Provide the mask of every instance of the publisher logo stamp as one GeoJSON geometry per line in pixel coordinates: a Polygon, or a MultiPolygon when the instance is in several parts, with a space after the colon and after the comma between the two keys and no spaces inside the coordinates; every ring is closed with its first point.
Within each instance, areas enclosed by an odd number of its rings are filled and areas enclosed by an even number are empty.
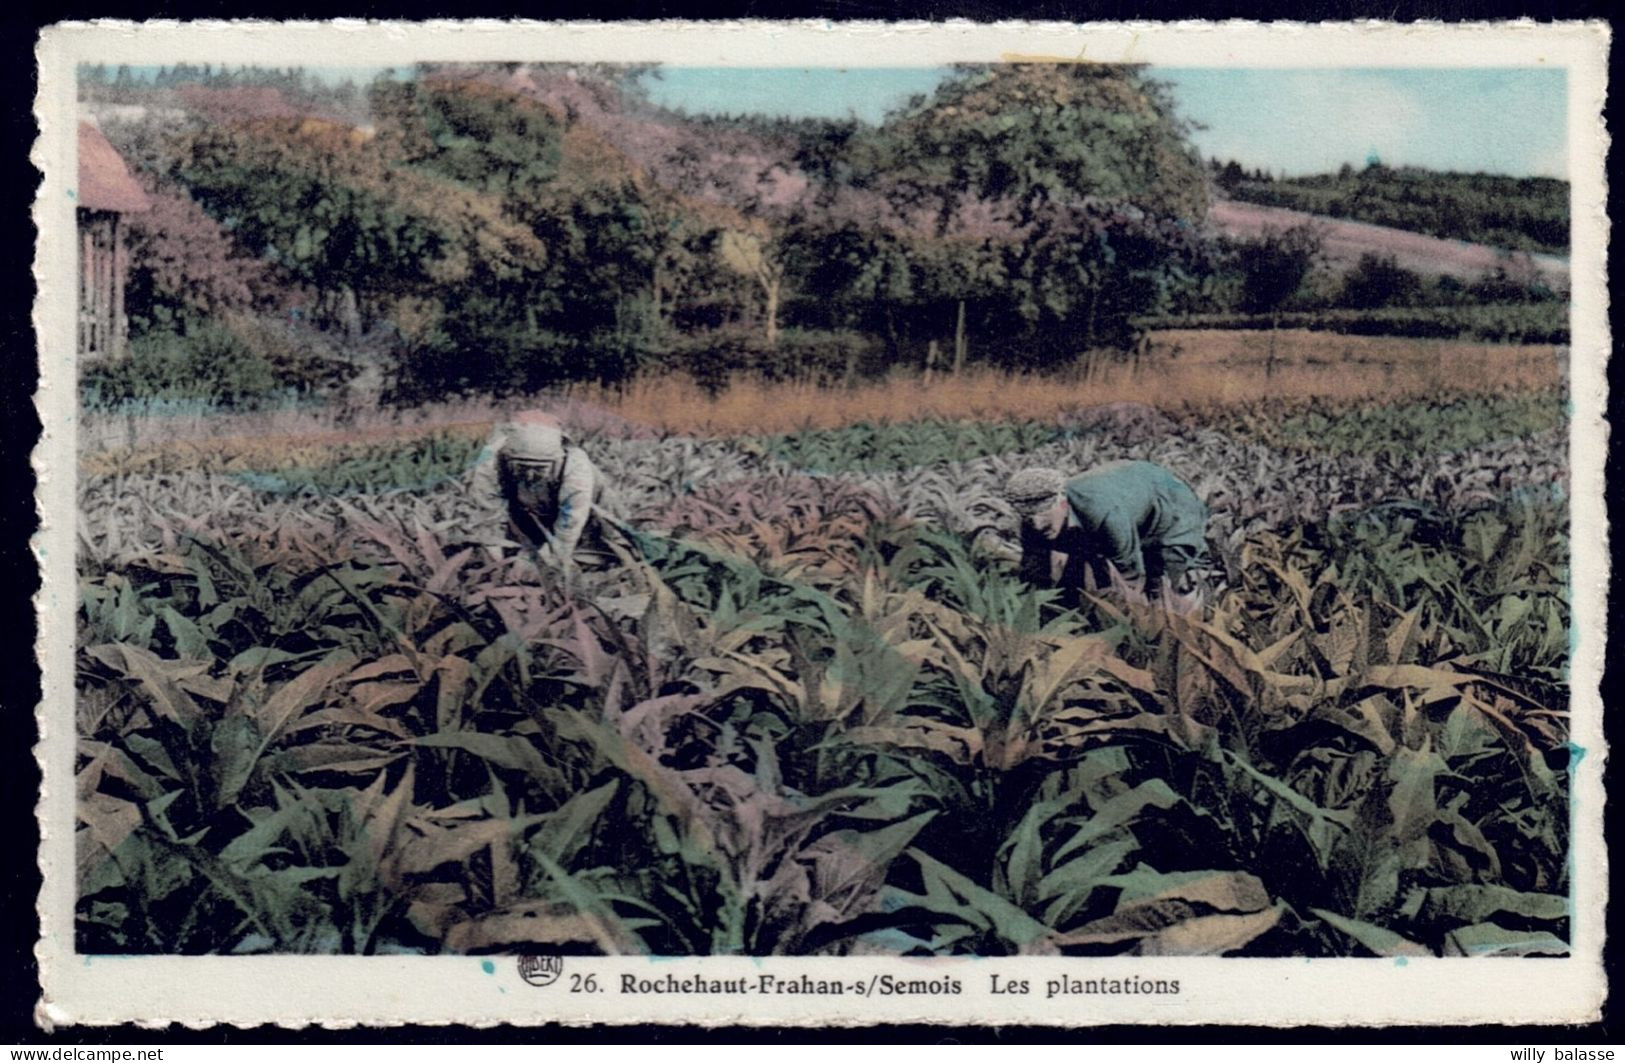
{"type": "Polygon", "coordinates": [[[517,969],[521,978],[532,986],[545,987],[557,981],[562,973],[563,965],[562,957],[555,955],[540,956],[534,955],[522,955],[517,958],[517,969]]]}

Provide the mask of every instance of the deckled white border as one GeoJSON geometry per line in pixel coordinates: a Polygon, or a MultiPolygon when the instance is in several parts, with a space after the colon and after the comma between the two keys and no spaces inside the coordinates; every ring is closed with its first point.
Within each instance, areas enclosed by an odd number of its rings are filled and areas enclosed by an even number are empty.
{"type": "Polygon", "coordinates": [[[41,33],[37,114],[42,132],[31,157],[44,175],[36,201],[40,384],[36,402],[45,429],[34,456],[42,527],[33,544],[44,578],[37,600],[43,688],[37,756],[45,779],[37,811],[42,834],[39,960],[44,993],[35,1015],[42,1024],[322,1025],[558,1022],[855,1025],[882,1022],[1081,1025],[1118,1022],[1170,1024],[1577,1023],[1596,1020],[1606,991],[1601,955],[1607,880],[1602,824],[1604,747],[1599,686],[1604,658],[1608,561],[1604,489],[1607,323],[1604,99],[1610,34],[1606,23],[1390,24],[1122,23],[1118,24],[644,23],[433,22],[373,23],[349,20],[327,23],[64,23],[41,33]],[[755,977],[760,971],[865,980],[874,975],[957,978],[967,991],[958,997],[590,997],[528,987],[505,961],[488,975],[477,957],[151,957],[91,960],[73,953],[75,523],[75,67],[82,62],[160,64],[180,61],[279,66],[408,65],[418,60],[659,61],[677,65],[920,66],[1016,56],[1146,62],[1167,66],[1457,67],[1562,66],[1569,72],[1569,142],[1573,203],[1572,452],[1574,579],[1573,741],[1587,751],[1574,778],[1574,956],[1569,959],[1281,960],[1193,959],[946,959],[919,961],[867,958],[630,960],[570,960],[568,970],[618,982],[620,973],[755,977]],[[1179,978],[1180,996],[989,997],[980,991],[991,974],[1042,982],[1062,971],[1081,977],[1179,978]]]}

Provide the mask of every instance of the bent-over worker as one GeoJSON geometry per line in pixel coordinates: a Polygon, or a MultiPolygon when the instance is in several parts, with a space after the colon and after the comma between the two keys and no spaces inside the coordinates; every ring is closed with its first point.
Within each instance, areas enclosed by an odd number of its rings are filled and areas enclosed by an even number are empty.
{"type": "Polygon", "coordinates": [[[1188,605],[1198,592],[1198,575],[1207,563],[1206,530],[1208,509],[1189,486],[1164,467],[1147,461],[1117,461],[1100,465],[1069,480],[1054,468],[1028,468],[1012,475],[1003,493],[1020,521],[1021,573],[1024,579],[1039,586],[1059,586],[1065,605],[1077,604],[1087,570],[1096,588],[1109,587],[1115,574],[1131,593],[1188,605]],[[1055,570],[1056,554],[1066,555],[1059,575],[1055,570]]]}
{"type": "Polygon", "coordinates": [[[477,461],[473,488],[488,499],[499,493],[506,506],[510,537],[536,551],[538,563],[558,566],[569,562],[589,569],[613,563],[614,557],[603,543],[603,523],[596,514],[605,505],[606,483],[586,452],[570,440],[554,416],[538,409],[518,412],[511,421],[496,428],[477,461]]]}

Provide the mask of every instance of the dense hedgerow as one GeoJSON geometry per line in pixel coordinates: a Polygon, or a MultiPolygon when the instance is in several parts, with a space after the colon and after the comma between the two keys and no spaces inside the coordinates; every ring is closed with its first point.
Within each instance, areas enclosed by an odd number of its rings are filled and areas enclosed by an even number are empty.
{"type": "Polygon", "coordinates": [[[1570,341],[1569,308],[1563,301],[1432,307],[1396,307],[1376,309],[1330,309],[1282,312],[1273,319],[1267,315],[1224,313],[1201,313],[1172,318],[1147,319],[1143,322],[1146,328],[1219,329],[1256,330],[1272,327],[1306,329],[1365,336],[1387,336],[1526,344],[1565,344],[1570,341]]]}

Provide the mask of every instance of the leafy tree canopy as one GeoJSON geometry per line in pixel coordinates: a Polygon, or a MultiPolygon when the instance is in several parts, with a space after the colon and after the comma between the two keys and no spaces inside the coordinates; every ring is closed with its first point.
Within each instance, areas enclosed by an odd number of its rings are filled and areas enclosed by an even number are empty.
{"type": "Polygon", "coordinates": [[[1196,221],[1206,214],[1204,167],[1188,143],[1165,90],[1136,67],[1080,63],[961,66],[927,98],[918,98],[869,135],[856,138],[852,180],[938,207],[941,228],[946,228],[953,212],[969,199],[1010,203],[1016,221],[1027,223],[1047,210],[1091,200],[1133,206],[1155,215],[1196,221]]]}

